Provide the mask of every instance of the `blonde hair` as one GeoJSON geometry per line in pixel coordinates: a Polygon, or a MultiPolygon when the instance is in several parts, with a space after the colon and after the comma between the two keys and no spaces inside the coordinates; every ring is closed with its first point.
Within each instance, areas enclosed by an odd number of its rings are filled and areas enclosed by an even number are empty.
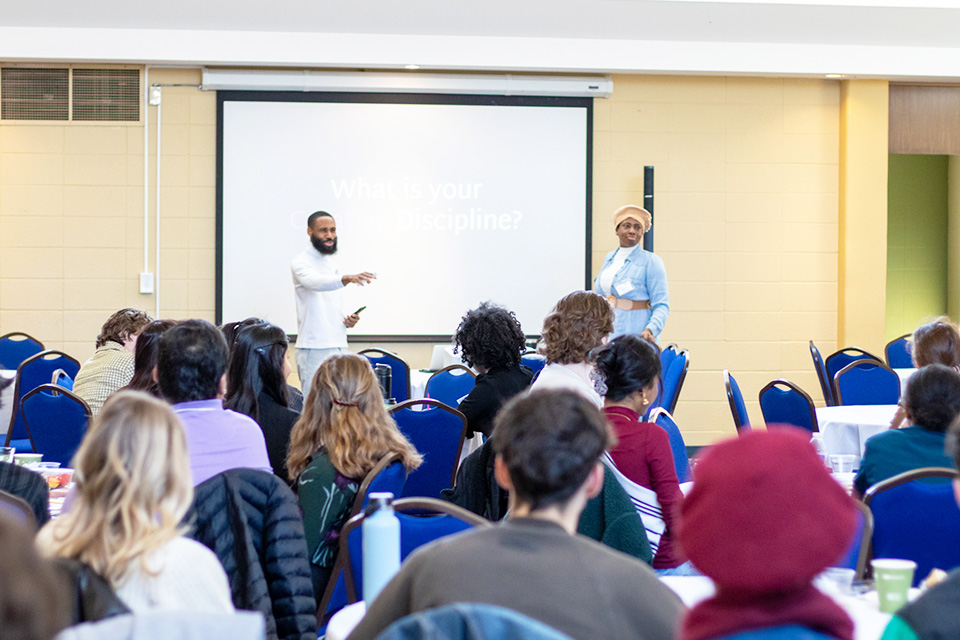
{"type": "Polygon", "coordinates": [[[79,559],[114,585],[121,584],[132,562],[139,559],[143,571],[149,573],[146,555],[185,532],[180,523],[192,503],[193,489],[183,426],[168,405],[142,392],[122,391],[111,396],[95,420],[74,458],[77,498],[71,510],[55,523],[50,551],[51,555],[79,559]]]}
{"type": "Polygon", "coordinates": [[[294,481],[308,464],[312,456],[322,448],[326,449],[332,463],[338,471],[349,478],[360,479],[368,473],[384,455],[399,453],[408,472],[420,466],[422,458],[399,430],[386,410],[376,377],[368,360],[357,355],[347,354],[334,356],[325,360],[315,374],[300,417],[292,429],[287,464],[290,479],[294,481]]]}

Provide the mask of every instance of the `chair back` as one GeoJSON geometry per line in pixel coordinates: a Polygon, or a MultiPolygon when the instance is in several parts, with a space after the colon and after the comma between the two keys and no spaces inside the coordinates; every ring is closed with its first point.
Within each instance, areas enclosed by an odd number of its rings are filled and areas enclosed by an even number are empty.
{"type": "MultiPolygon", "coordinates": [[[[857,347],[848,347],[839,350],[826,357],[825,362],[825,367],[828,378],[831,382],[835,379],[836,374],[842,369],[853,362],[860,360],[873,360],[882,364],[882,360],[878,357],[868,352],[857,347]]],[[[833,385],[834,400],[836,400],[835,391],[837,391],[833,385]]]]}
{"type": "Polygon", "coordinates": [[[376,348],[363,349],[358,353],[368,359],[374,367],[378,364],[384,364],[391,367],[392,388],[391,395],[399,404],[410,399],[410,370],[408,364],[398,355],[392,352],[376,348]]]}
{"type": "Polygon", "coordinates": [[[11,332],[0,337],[0,369],[9,370],[16,370],[25,359],[44,350],[44,345],[38,340],[23,332],[11,332]]]}
{"type": "Polygon", "coordinates": [[[833,406],[836,404],[833,395],[832,384],[832,380],[827,371],[819,350],[814,344],[811,339],[809,342],[809,348],[824,400],[826,406],[833,406]]]}
{"type": "MultiPolygon", "coordinates": [[[[393,506],[400,523],[400,545],[401,561],[420,546],[437,539],[475,527],[491,526],[490,522],[484,518],[443,500],[424,498],[394,500],[393,506]]],[[[339,555],[346,559],[344,570],[349,603],[356,602],[362,594],[362,525],[364,514],[358,513],[344,524],[341,530],[339,555]]]]}
{"type": "Polygon", "coordinates": [[[39,386],[50,382],[54,371],[61,369],[72,378],[75,378],[80,367],[80,362],[65,353],[55,350],[46,350],[29,357],[20,364],[17,371],[13,400],[11,418],[7,433],[5,446],[15,446],[18,451],[33,452],[33,445],[30,439],[24,423],[20,406],[22,399],[26,394],[39,386]]]}
{"type": "Polygon", "coordinates": [[[442,490],[451,487],[454,482],[467,426],[466,418],[462,413],[436,400],[420,399],[403,402],[390,411],[400,430],[423,457],[423,464],[409,475],[401,497],[421,497],[440,498],[442,490]],[[421,406],[424,410],[413,410],[421,406]]]}
{"type": "Polygon", "coordinates": [[[30,505],[22,498],[16,495],[0,490],[0,513],[21,524],[26,527],[29,531],[34,532],[38,529],[35,515],[30,505]]]}
{"type": "Polygon", "coordinates": [[[736,430],[739,435],[750,431],[751,427],[742,393],[734,377],[730,374],[729,370],[724,369],[723,374],[727,398],[731,411],[736,430]]]}
{"type": "Polygon", "coordinates": [[[868,488],[863,501],[871,510],[874,520],[871,558],[900,558],[912,560],[917,563],[914,579],[914,587],[935,567],[947,571],[960,566],[960,510],[955,499],[952,480],[959,476],[955,469],[935,467],[928,467],[902,473],[868,488]],[[930,479],[940,479],[938,484],[929,483],[930,479]]]}
{"type": "Polygon", "coordinates": [[[572,638],[537,620],[512,610],[493,605],[477,603],[455,603],[414,613],[393,622],[377,636],[378,640],[408,640],[412,638],[442,638],[446,640],[501,640],[505,639],[542,640],[572,640],[572,638]]]}
{"type": "Polygon", "coordinates": [[[521,356],[521,364],[531,369],[536,376],[546,365],[546,358],[534,351],[528,351],[521,356]]]}
{"type": "Polygon", "coordinates": [[[912,334],[905,334],[892,340],[886,344],[884,351],[886,363],[891,369],[902,368],[911,368],[915,366],[912,360],[912,334]]]}
{"type": "Polygon", "coordinates": [[[857,508],[855,534],[843,557],[832,566],[856,570],[855,579],[862,580],[864,575],[869,549],[874,527],[873,515],[868,507],[860,501],[856,499],[855,504],[857,508]]]}
{"type": "Polygon", "coordinates": [[[767,426],[782,424],[803,428],[811,432],[818,432],[819,428],[814,405],[809,395],[798,386],[785,379],[777,379],[767,384],[759,393],[759,403],[764,420],[767,426]]]}
{"type": "Polygon", "coordinates": [[[58,369],[52,373],[51,384],[59,386],[72,392],[74,385],[74,379],[62,369],[58,369]]]}
{"type": "Polygon", "coordinates": [[[679,348],[675,343],[671,343],[660,351],[661,371],[663,375],[669,370],[670,366],[681,350],[679,348]]]}
{"type": "Polygon", "coordinates": [[[679,483],[691,481],[691,471],[686,446],[679,428],[671,414],[664,408],[660,407],[651,411],[649,419],[665,430],[668,434],[676,472],[679,483]]]}
{"type": "Polygon", "coordinates": [[[453,364],[442,369],[431,375],[426,384],[425,393],[426,397],[437,400],[451,407],[457,407],[461,399],[468,394],[474,388],[476,375],[468,367],[458,364],[453,364]]]}
{"type": "Polygon", "coordinates": [[[863,359],[850,363],[838,372],[834,378],[834,393],[838,405],[889,405],[898,403],[900,396],[900,377],[893,371],[881,362],[863,359]]]}
{"type": "Polygon", "coordinates": [[[27,393],[21,401],[21,409],[28,435],[34,445],[34,452],[43,454],[45,461],[59,462],[63,465],[68,465],[84,437],[92,414],[86,402],[68,390],[53,384],[43,384],[27,393]]]}
{"type": "Polygon", "coordinates": [[[663,372],[663,382],[661,392],[660,406],[672,414],[675,411],[677,403],[689,366],[689,356],[688,352],[685,348],[672,358],[668,369],[663,372]]]}
{"type": "MultiPolygon", "coordinates": [[[[370,494],[388,492],[396,496],[401,495],[407,476],[406,470],[398,453],[392,453],[383,457],[366,476],[359,487],[348,517],[356,515],[367,506],[370,494]]],[[[346,561],[346,555],[338,554],[331,572],[331,576],[323,594],[317,594],[319,598],[317,611],[318,623],[322,623],[325,618],[348,604],[345,579],[343,573],[343,566],[346,561]]]]}

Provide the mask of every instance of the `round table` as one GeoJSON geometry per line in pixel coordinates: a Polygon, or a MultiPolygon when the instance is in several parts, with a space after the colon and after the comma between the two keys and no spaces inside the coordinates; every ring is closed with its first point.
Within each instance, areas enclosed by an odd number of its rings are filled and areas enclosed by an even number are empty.
{"type": "Polygon", "coordinates": [[[859,461],[864,449],[866,440],[871,436],[889,429],[890,423],[897,409],[897,405],[847,405],[817,408],[816,413],[823,444],[827,455],[850,454],[858,457],[854,468],[859,468],[859,461]]]}

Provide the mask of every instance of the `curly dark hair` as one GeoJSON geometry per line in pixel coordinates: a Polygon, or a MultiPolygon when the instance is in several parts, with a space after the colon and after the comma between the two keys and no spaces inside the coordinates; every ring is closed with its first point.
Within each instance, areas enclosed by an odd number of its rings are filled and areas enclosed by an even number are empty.
{"type": "Polygon", "coordinates": [[[489,370],[519,366],[525,345],[525,337],[520,324],[513,312],[491,302],[483,302],[478,308],[468,311],[463,317],[454,337],[455,352],[459,352],[467,365],[471,367],[479,366],[489,370]]]}
{"type": "Polygon", "coordinates": [[[585,361],[592,350],[600,346],[607,335],[613,331],[614,312],[606,299],[595,293],[588,291],[576,291],[563,297],[556,305],[551,313],[545,318],[542,331],[542,339],[538,349],[546,358],[548,363],[575,364],[585,361]]]}

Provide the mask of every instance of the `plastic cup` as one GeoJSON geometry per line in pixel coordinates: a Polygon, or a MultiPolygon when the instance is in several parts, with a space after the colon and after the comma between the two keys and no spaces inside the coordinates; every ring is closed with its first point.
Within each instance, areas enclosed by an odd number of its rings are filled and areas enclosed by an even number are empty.
{"type": "Polygon", "coordinates": [[[0,462],[14,463],[15,449],[16,448],[3,446],[4,447],[0,447],[0,462]]]}
{"type": "Polygon", "coordinates": [[[24,466],[41,462],[42,460],[42,454],[36,453],[18,453],[14,455],[15,463],[19,466],[24,466]]]}
{"type": "Polygon", "coordinates": [[[910,560],[881,558],[872,560],[871,564],[878,593],[880,611],[893,614],[906,604],[909,590],[912,584],[916,563],[910,560]]]}
{"type": "Polygon", "coordinates": [[[849,454],[829,455],[830,467],[834,473],[852,473],[857,459],[857,456],[849,454]]]}
{"type": "Polygon", "coordinates": [[[818,584],[823,586],[827,590],[842,595],[850,595],[852,591],[852,586],[856,571],[853,569],[837,567],[829,567],[818,576],[818,584]]]}

